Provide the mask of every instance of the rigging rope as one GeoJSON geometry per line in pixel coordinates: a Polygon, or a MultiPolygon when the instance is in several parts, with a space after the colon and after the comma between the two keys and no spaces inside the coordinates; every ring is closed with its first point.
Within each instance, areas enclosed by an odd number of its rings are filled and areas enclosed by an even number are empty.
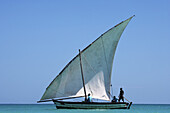
{"type": "Polygon", "coordinates": [[[82,54],[82,55],[87,63],[95,74],[97,73],[87,60],[84,54],[82,54]]]}
{"type": "MultiPolygon", "coordinates": [[[[89,64],[85,56],[86,55],[82,55],[87,63],[88,64],[95,74],[96,74],[96,72],[93,67],[89,64]]],[[[90,91],[93,96],[93,93],[89,85],[88,86],[90,91]]]]}

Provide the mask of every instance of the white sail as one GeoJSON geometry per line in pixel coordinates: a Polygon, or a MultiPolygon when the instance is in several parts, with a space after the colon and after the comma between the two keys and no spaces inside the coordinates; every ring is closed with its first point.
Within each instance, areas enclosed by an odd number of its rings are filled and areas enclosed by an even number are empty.
{"type": "MultiPolygon", "coordinates": [[[[133,16],[128,19],[115,26],[103,34],[81,52],[82,65],[83,69],[85,85],[87,94],[90,93],[94,99],[95,98],[105,100],[109,100],[110,98],[109,94],[110,90],[111,80],[111,75],[114,56],[118,42],[122,33],[129,22],[133,16]]],[[[78,55],[70,61],[66,66],[59,74],[51,83],[47,88],[44,94],[41,99],[42,100],[56,98],[72,96],[84,96],[84,92],[80,67],[80,62],[79,55],[78,55]]]]}

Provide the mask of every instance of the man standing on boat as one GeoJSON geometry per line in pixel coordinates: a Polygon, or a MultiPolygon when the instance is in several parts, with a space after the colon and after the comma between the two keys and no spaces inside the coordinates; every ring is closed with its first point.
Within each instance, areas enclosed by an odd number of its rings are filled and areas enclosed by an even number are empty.
{"type": "Polygon", "coordinates": [[[122,88],[120,88],[119,101],[118,99],[119,103],[121,99],[124,103],[124,96],[123,98],[124,92],[122,88]]]}

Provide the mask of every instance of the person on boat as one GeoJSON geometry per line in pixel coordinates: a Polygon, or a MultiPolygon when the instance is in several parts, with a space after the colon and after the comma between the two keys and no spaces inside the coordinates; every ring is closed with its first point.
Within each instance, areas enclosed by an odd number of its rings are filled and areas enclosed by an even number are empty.
{"type": "Polygon", "coordinates": [[[118,100],[115,95],[112,100],[112,102],[117,102],[118,100]]]}
{"type": "Polygon", "coordinates": [[[123,97],[124,93],[124,92],[122,88],[120,88],[119,101],[118,99],[119,103],[121,99],[124,103],[124,95],[123,97]]]}
{"type": "Polygon", "coordinates": [[[90,94],[89,92],[87,102],[92,102],[92,96],[91,98],[90,94]]]}

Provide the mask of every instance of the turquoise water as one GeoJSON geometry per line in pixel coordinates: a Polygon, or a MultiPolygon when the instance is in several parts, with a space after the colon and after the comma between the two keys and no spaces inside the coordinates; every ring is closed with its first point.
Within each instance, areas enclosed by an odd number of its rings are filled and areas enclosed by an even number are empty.
{"type": "Polygon", "coordinates": [[[108,109],[110,110],[77,110],[61,109],[57,110],[53,104],[10,104],[12,105],[7,104],[5,105],[1,104],[0,107],[0,113],[170,113],[170,105],[150,105],[132,105],[131,109],[129,110],[122,110],[120,109],[114,110],[108,109]]]}

